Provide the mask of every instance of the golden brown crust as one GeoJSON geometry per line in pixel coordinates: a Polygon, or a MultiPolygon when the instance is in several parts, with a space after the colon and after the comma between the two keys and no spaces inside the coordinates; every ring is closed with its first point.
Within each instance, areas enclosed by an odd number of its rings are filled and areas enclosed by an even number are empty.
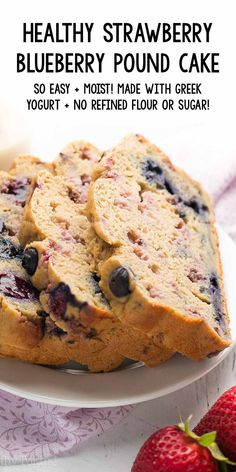
{"type": "Polygon", "coordinates": [[[102,343],[92,340],[81,340],[76,342],[72,345],[66,345],[64,341],[52,336],[45,336],[42,341],[30,349],[25,349],[4,343],[0,345],[0,356],[14,358],[19,360],[42,365],[55,365],[60,366],[68,362],[73,361],[77,362],[88,368],[92,372],[108,372],[117,368],[122,363],[122,357],[118,354],[110,349],[102,343]]]}

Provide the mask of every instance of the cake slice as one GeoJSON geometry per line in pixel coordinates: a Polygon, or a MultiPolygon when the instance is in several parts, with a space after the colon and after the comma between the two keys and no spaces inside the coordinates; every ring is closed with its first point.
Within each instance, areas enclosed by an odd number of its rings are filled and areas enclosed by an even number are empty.
{"type": "Polygon", "coordinates": [[[23,250],[19,243],[18,236],[19,228],[26,200],[28,196],[31,182],[34,175],[42,169],[48,172],[52,170],[50,165],[41,163],[39,159],[29,156],[25,156],[16,159],[9,173],[0,172],[0,304],[0,355],[13,357],[21,360],[44,364],[62,364],[70,360],[75,360],[87,366],[91,371],[104,371],[111,370],[118,366],[123,360],[122,356],[112,350],[99,340],[90,339],[85,336],[72,339],[66,332],[55,325],[43,308],[39,300],[39,292],[31,283],[28,275],[22,267],[22,260],[23,250]]]}
{"type": "Polygon", "coordinates": [[[23,210],[29,189],[33,173],[48,167],[40,162],[37,158],[27,156],[27,157],[18,158],[13,165],[12,169],[9,173],[2,171],[0,173],[0,295],[1,307],[0,318],[1,324],[0,335],[1,343],[11,343],[15,346],[25,346],[32,347],[43,337],[42,320],[40,315],[43,310],[39,302],[37,290],[32,286],[26,273],[22,270],[21,262],[23,251],[19,244],[18,237],[18,232],[23,210]]]}
{"type": "Polygon", "coordinates": [[[21,245],[26,246],[23,258],[23,265],[30,275],[32,283],[37,289],[41,291],[40,298],[44,311],[48,313],[58,327],[66,331],[71,335],[86,336],[95,340],[101,340],[114,352],[118,352],[124,356],[136,360],[141,360],[149,366],[154,366],[167,359],[174,353],[163,345],[162,340],[157,337],[153,340],[142,331],[135,328],[127,329],[113,313],[108,302],[99,286],[98,262],[110,254],[110,247],[97,237],[85,213],[88,192],[93,166],[101,157],[99,152],[92,145],[81,142],[76,142],[68,146],[59,156],[53,164],[54,175],[44,171],[39,172],[32,185],[32,193],[26,206],[20,232],[21,245]]]}
{"type": "Polygon", "coordinates": [[[211,200],[199,185],[180,169],[175,168],[166,155],[140,135],[132,135],[127,137],[116,147],[104,153],[93,175],[94,181],[89,190],[88,209],[96,234],[108,245],[108,250],[98,265],[99,285],[111,305],[113,312],[127,328],[133,327],[141,330],[154,340],[161,340],[165,346],[194,360],[201,360],[224,349],[230,345],[229,319],[225,299],[222,276],[222,270],[211,200]]]}

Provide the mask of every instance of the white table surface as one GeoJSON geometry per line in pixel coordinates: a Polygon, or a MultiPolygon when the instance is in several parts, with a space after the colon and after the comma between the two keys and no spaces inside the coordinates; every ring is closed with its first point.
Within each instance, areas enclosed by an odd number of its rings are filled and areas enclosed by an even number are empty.
{"type": "Polygon", "coordinates": [[[58,458],[34,464],[7,466],[7,472],[21,472],[25,471],[36,472],[40,471],[55,472],[98,472],[129,472],[134,458],[140,447],[148,436],[159,427],[178,422],[180,413],[184,419],[193,413],[194,425],[209,407],[220,395],[223,391],[236,384],[236,347],[223,362],[209,374],[198,381],[179,391],[164,397],[137,405],[129,416],[111,430],[82,444],[75,453],[66,457],[58,458]]]}

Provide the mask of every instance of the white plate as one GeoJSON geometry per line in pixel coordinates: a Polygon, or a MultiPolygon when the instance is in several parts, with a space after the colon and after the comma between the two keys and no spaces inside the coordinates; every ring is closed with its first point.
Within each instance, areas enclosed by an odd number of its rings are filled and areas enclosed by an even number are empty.
{"type": "MultiPolygon", "coordinates": [[[[72,407],[107,407],[137,403],[166,395],[188,385],[205,375],[221,362],[230,352],[232,347],[225,350],[217,356],[198,363],[193,362],[179,355],[175,356],[167,362],[153,369],[149,369],[137,363],[134,367],[104,374],[92,374],[80,371],[75,375],[58,370],[29,364],[9,359],[0,359],[0,388],[23,397],[47,403],[72,407]]],[[[236,246],[230,238],[223,230],[219,228],[220,245],[224,271],[225,286],[229,312],[231,317],[231,328],[234,344],[236,340],[236,246]]]]}

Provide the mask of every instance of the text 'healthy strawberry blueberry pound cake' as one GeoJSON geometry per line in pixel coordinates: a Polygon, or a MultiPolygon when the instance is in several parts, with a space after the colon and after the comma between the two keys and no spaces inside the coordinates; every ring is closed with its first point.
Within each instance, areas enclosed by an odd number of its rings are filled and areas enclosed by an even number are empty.
{"type": "Polygon", "coordinates": [[[108,300],[115,315],[128,330],[133,327],[147,334],[152,340],[162,342],[166,348],[195,360],[200,360],[217,353],[230,345],[229,323],[223,285],[221,263],[218,246],[218,239],[214,223],[214,214],[210,198],[197,183],[181,170],[174,167],[165,154],[140,135],[131,135],[122,140],[116,147],[104,153],[93,174],[93,182],[89,189],[87,210],[97,236],[109,246],[106,254],[102,254],[98,263],[99,286],[108,300]]]}

